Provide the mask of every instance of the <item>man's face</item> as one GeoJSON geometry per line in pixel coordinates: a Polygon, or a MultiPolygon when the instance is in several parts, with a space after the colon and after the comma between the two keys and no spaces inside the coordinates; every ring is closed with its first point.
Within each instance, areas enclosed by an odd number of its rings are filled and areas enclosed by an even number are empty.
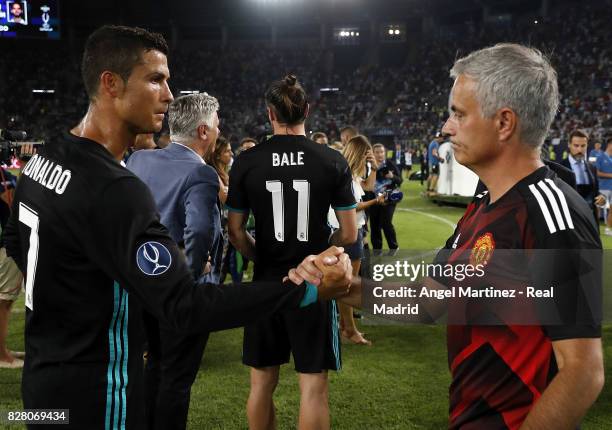
{"type": "Polygon", "coordinates": [[[350,132],[342,132],[341,135],[341,141],[343,145],[346,145],[348,141],[349,141],[352,136],[351,137],[350,132]]]}
{"type": "Polygon", "coordinates": [[[602,144],[600,142],[596,142],[594,145],[594,149],[597,150],[601,150],[602,144]]]}
{"type": "Polygon", "coordinates": [[[21,5],[17,3],[13,3],[11,7],[11,12],[14,17],[20,17],[22,14],[22,10],[21,5]]]}
{"type": "Polygon", "coordinates": [[[318,144],[326,145],[328,144],[328,140],[327,137],[321,136],[323,137],[319,137],[314,141],[318,144]]]}
{"type": "Polygon", "coordinates": [[[135,134],[157,132],[161,130],[164,116],[173,97],[168,85],[169,73],[166,56],[161,52],[154,50],[144,52],[141,56],[141,62],[134,67],[128,79],[114,101],[117,112],[127,125],[128,129],[135,134]]]}
{"type": "Polygon", "coordinates": [[[494,118],[484,118],[481,113],[479,104],[475,96],[475,82],[461,74],[456,80],[452,89],[449,102],[450,110],[450,115],[442,130],[444,134],[449,134],[455,158],[459,163],[472,169],[480,165],[490,162],[498,153],[501,149],[498,140],[494,118]]]}
{"type": "Polygon", "coordinates": [[[578,159],[582,159],[586,157],[587,146],[588,144],[588,140],[586,137],[582,137],[574,136],[571,140],[569,144],[569,151],[573,158],[578,159]]]}
{"type": "Polygon", "coordinates": [[[373,149],[373,153],[376,161],[378,162],[376,163],[382,163],[385,159],[385,149],[382,147],[377,147],[373,149]]]}

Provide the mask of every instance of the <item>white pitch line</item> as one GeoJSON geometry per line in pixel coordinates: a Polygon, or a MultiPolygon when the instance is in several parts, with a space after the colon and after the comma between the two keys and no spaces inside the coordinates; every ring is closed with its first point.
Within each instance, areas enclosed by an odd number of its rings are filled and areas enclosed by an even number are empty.
{"type": "Polygon", "coordinates": [[[456,229],[457,225],[446,219],[436,215],[431,214],[417,210],[408,208],[398,208],[395,210],[410,212],[416,213],[439,221],[445,224],[450,227],[453,231],[456,229]]]}

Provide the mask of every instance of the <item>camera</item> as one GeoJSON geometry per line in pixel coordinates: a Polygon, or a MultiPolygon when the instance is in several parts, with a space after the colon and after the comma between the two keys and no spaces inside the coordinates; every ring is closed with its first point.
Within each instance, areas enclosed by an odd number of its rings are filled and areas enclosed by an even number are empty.
{"type": "Polygon", "coordinates": [[[381,195],[384,195],[385,201],[385,202],[390,203],[396,203],[400,202],[403,198],[403,193],[399,188],[395,188],[393,189],[387,189],[382,192],[381,195]]]}
{"type": "Polygon", "coordinates": [[[37,146],[42,145],[44,142],[39,141],[35,142],[24,142],[27,138],[27,133],[23,131],[0,129],[0,162],[10,166],[13,156],[18,156],[22,161],[27,162],[31,158],[31,154],[25,154],[20,157],[19,150],[20,147],[27,143],[36,145],[37,146]]]}

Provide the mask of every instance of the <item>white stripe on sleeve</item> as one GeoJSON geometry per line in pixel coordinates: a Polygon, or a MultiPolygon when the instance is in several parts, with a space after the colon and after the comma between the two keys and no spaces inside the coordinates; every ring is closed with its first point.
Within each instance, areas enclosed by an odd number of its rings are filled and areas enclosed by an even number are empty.
{"type": "Polygon", "coordinates": [[[558,204],[553,194],[546,184],[542,181],[538,181],[538,185],[542,190],[548,199],[553,211],[556,220],[560,230],[564,230],[566,229],[564,221],[558,204]]]}
{"type": "Polygon", "coordinates": [[[555,191],[559,198],[564,215],[565,215],[565,219],[570,229],[574,229],[574,226],[569,209],[565,196],[563,193],[551,179],[547,178],[545,180],[554,191],[555,191]]]}
{"type": "Polygon", "coordinates": [[[550,213],[542,196],[535,186],[532,184],[528,186],[530,190],[535,197],[541,209],[548,227],[551,233],[555,233],[557,230],[551,217],[550,213]]]}

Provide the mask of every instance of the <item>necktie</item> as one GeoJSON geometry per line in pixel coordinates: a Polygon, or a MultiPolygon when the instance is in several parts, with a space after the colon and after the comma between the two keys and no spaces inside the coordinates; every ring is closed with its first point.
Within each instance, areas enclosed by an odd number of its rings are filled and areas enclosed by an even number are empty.
{"type": "Polygon", "coordinates": [[[586,166],[583,159],[577,161],[577,166],[579,174],[577,177],[577,183],[580,184],[587,185],[590,183],[587,172],[586,171],[586,166]]]}

